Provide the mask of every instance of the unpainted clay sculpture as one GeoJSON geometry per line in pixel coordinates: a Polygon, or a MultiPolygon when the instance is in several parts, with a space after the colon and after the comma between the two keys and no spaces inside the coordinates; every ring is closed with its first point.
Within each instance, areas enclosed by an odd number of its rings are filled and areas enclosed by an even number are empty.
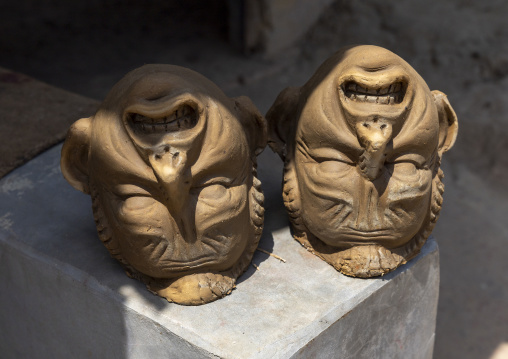
{"type": "Polygon", "coordinates": [[[93,212],[99,237],[112,255],[122,263],[128,275],[144,282],[149,290],[169,301],[187,305],[203,304],[225,296],[234,288],[236,279],[249,265],[262,231],[264,198],[256,174],[256,157],[266,145],[266,122],[247,97],[230,99],[213,83],[194,71],[172,65],[146,65],[127,74],[110,92],[94,116],[76,121],[70,129],[62,150],[61,165],[63,175],[74,188],[91,195],[93,212]]]}
{"type": "Polygon", "coordinates": [[[454,145],[458,128],[457,118],[444,93],[430,90],[424,81],[409,64],[388,50],[373,46],[346,47],[325,61],[307,83],[299,88],[288,88],[281,92],[266,116],[269,129],[269,145],[284,161],[283,197],[290,219],[294,236],[302,245],[346,275],[361,277],[384,275],[417,255],[434,227],[442,205],[444,188],[440,166],[442,155],[454,145]]]}

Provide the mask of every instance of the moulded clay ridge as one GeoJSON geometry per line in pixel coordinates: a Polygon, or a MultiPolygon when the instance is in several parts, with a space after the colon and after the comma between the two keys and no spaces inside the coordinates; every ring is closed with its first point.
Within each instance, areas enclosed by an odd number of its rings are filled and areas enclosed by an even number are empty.
{"type": "Polygon", "coordinates": [[[396,268],[417,254],[430,234],[439,215],[444,189],[440,167],[442,155],[454,145],[458,128],[456,115],[444,94],[438,91],[430,91],[425,82],[408,63],[388,50],[373,46],[358,46],[344,48],[325,61],[304,86],[282,91],[266,115],[269,129],[269,145],[284,161],[283,197],[293,229],[293,236],[309,250],[347,275],[362,277],[382,275],[396,268]]]}
{"type": "Polygon", "coordinates": [[[190,70],[170,65],[146,65],[126,75],[110,92],[94,116],[77,121],[70,129],[62,150],[61,167],[65,178],[76,188],[92,196],[92,208],[99,236],[112,255],[122,263],[128,275],[144,282],[150,291],[178,304],[199,305],[222,297],[232,292],[237,278],[248,266],[261,236],[264,212],[261,185],[256,176],[256,157],[266,145],[266,122],[247,97],[230,99],[206,78],[190,70]]]}

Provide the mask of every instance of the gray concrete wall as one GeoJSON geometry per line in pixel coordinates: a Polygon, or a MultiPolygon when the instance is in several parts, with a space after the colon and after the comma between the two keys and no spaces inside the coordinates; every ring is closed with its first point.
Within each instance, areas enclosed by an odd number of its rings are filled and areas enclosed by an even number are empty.
{"type": "Polygon", "coordinates": [[[246,0],[244,5],[245,15],[245,45],[248,49],[261,50],[266,54],[274,54],[287,48],[302,37],[315,23],[326,8],[334,0],[315,0],[311,1],[305,0],[246,0]]]}

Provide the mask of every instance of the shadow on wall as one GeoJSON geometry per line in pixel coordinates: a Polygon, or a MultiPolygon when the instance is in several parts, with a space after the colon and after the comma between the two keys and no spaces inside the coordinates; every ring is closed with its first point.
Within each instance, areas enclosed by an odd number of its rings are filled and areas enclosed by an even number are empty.
{"type": "Polygon", "coordinates": [[[151,0],[141,2],[116,0],[110,1],[94,0],[88,1],[80,0],[70,3],[64,0],[55,0],[50,3],[31,0],[3,1],[0,5],[0,41],[1,65],[19,71],[50,83],[90,97],[103,98],[107,90],[128,71],[147,63],[169,63],[188,66],[200,61],[207,61],[202,48],[227,47],[228,15],[227,0],[211,1],[190,0],[186,2],[151,0]],[[195,45],[176,52],[175,48],[182,49],[181,45],[191,42],[195,45]],[[105,76],[105,82],[96,80],[101,76],[105,76]],[[90,91],[93,86],[100,89],[90,91]]]}

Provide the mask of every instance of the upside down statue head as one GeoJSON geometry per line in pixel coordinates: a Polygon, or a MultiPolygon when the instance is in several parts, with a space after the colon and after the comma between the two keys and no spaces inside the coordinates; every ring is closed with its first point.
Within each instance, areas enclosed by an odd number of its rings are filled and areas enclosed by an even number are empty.
{"type": "Polygon", "coordinates": [[[173,302],[191,305],[206,303],[229,294],[234,287],[236,279],[248,266],[260,237],[263,223],[263,195],[256,174],[256,157],[266,144],[266,125],[264,119],[247,97],[230,99],[209,80],[190,70],[172,65],[146,65],[127,74],[110,92],[94,116],[77,121],[70,129],[62,151],[61,168],[65,177],[75,188],[91,195],[93,210],[99,237],[113,256],[121,262],[129,275],[143,281],[151,291],[173,302]]]}
{"type": "Polygon", "coordinates": [[[269,128],[269,146],[281,156],[285,164],[283,197],[292,225],[294,237],[309,250],[345,274],[360,277],[383,275],[416,256],[433,229],[441,208],[444,188],[440,166],[442,154],[453,146],[457,133],[457,118],[445,95],[438,91],[430,91],[426,83],[409,64],[388,50],[374,46],[357,46],[342,49],[326,61],[303,87],[283,90],[266,116],[269,128]]]}

